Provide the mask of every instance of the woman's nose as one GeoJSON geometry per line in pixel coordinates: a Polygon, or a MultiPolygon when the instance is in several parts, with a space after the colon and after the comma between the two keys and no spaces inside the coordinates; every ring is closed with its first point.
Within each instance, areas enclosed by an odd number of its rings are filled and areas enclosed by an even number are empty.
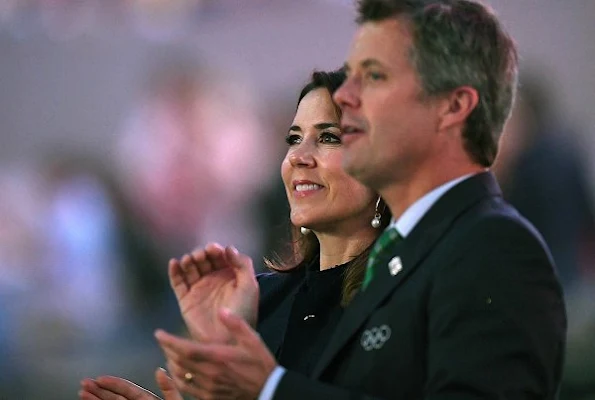
{"type": "Polygon", "coordinates": [[[315,158],[310,150],[303,148],[305,149],[297,149],[290,154],[289,159],[290,162],[293,167],[314,167],[316,164],[315,158]]]}

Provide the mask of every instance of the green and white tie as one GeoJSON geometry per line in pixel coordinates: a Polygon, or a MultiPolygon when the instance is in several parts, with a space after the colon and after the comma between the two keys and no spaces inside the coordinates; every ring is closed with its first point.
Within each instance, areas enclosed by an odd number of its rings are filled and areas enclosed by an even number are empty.
{"type": "Polygon", "coordinates": [[[399,242],[403,239],[395,227],[389,227],[384,231],[376,241],[370,253],[367,264],[365,276],[362,285],[362,291],[364,291],[370,283],[374,277],[375,271],[378,267],[377,262],[379,256],[391,246],[399,242]]]}

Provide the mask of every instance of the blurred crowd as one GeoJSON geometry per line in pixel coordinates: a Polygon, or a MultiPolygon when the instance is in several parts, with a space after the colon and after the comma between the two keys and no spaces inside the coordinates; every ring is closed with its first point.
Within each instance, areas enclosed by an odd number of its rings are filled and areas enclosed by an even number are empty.
{"type": "Polygon", "coordinates": [[[0,28],[6,27],[11,34],[17,37],[27,36],[37,31],[42,31],[49,36],[61,40],[93,33],[105,26],[116,26],[124,24],[133,27],[138,34],[149,40],[162,41],[177,37],[203,22],[217,16],[247,10],[258,10],[269,5],[270,0],[251,0],[242,4],[231,0],[58,0],[0,0],[0,28]]]}
{"type": "Polygon", "coordinates": [[[592,172],[588,170],[588,156],[574,127],[561,115],[554,101],[555,97],[543,76],[536,74],[521,75],[520,88],[516,104],[502,139],[499,157],[494,168],[505,197],[510,202],[538,229],[549,246],[555,261],[564,290],[568,315],[568,343],[565,376],[561,399],[595,399],[595,341],[591,340],[595,332],[595,202],[592,172]]]}
{"type": "MultiPolygon", "coordinates": [[[[284,151],[284,137],[294,108],[293,89],[288,86],[286,100],[264,108],[253,98],[250,86],[200,65],[182,62],[163,65],[148,75],[144,91],[125,119],[109,159],[98,159],[91,149],[73,151],[62,145],[47,150],[44,159],[0,166],[0,385],[0,399],[75,399],[80,378],[114,373],[153,389],[152,371],[164,361],[152,337],[156,327],[183,333],[183,326],[167,278],[167,260],[213,240],[234,245],[254,258],[257,269],[262,269],[262,257],[283,251],[286,241],[288,209],[278,174],[284,151]]],[[[574,126],[559,113],[543,79],[525,74],[512,119],[507,126],[495,171],[507,198],[538,228],[551,248],[565,290],[569,319],[568,353],[561,399],[595,399],[595,220],[594,182],[585,164],[587,157],[574,126]]]]}
{"type": "Polygon", "coordinates": [[[257,260],[256,269],[262,268],[260,260],[284,237],[288,213],[279,179],[279,156],[282,152],[284,132],[272,136],[269,126],[265,128],[256,103],[247,88],[226,76],[220,76],[192,63],[187,62],[162,66],[152,73],[137,104],[126,119],[108,160],[95,159],[91,148],[83,154],[63,148],[50,149],[44,159],[34,163],[5,166],[0,171],[0,334],[0,399],[55,399],[74,398],[80,378],[101,373],[114,373],[132,377],[153,388],[152,371],[162,361],[151,333],[159,327],[179,332],[183,326],[167,278],[167,260],[211,241],[234,245],[257,260]]]}

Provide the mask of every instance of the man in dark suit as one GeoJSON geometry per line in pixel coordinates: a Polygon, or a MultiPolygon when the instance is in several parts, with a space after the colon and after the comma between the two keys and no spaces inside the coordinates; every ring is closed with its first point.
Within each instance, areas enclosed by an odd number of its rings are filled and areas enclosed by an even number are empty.
{"type": "Polygon", "coordinates": [[[549,251],[538,232],[502,198],[498,185],[489,169],[497,154],[499,136],[510,113],[517,77],[517,56],[514,44],[490,10],[474,1],[362,0],[359,5],[359,24],[346,65],[348,78],[334,96],[342,111],[342,140],[345,146],[344,167],[352,175],[381,194],[395,218],[372,252],[361,291],[346,309],[332,339],[309,378],[279,366],[240,319],[224,313],[221,321],[236,335],[237,347],[195,345],[161,336],[160,343],[196,361],[211,363],[210,379],[202,380],[203,387],[217,387],[208,382],[226,382],[231,398],[288,399],[556,399],[564,359],[566,320],[562,294],[549,251]]]}

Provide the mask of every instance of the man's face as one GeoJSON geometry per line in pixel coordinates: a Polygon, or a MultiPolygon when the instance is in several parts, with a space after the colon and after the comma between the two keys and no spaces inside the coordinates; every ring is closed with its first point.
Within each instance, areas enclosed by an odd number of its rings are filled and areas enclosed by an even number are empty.
{"type": "Polygon", "coordinates": [[[360,26],[353,41],[346,65],[348,78],[333,97],[344,113],[341,120],[345,149],[343,165],[347,172],[368,186],[378,191],[396,183],[405,183],[415,178],[421,169],[431,165],[433,156],[437,155],[437,110],[432,100],[422,98],[421,84],[410,58],[412,40],[407,22],[399,19],[388,19],[380,22],[367,22],[360,26]]]}

